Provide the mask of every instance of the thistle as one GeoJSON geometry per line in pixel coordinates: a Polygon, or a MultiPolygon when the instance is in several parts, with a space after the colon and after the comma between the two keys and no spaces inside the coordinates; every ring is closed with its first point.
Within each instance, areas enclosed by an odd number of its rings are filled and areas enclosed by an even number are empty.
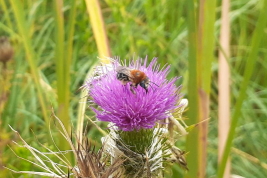
{"type": "Polygon", "coordinates": [[[187,105],[187,100],[181,100],[180,89],[175,84],[178,78],[176,77],[170,80],[165,79],[171,66],[166,66],[161,70],[155,57],[149,65],[147,60],[138,59],[137,61],[133,61],[127,66],[123,64],[117,59],[111,59],[112,63],[108,65],[103,65],[96,68],[95,73],[86,83],[84,87],[88,89],[89,99],[92,108],[99,120],[109,122],[108,127],[110,132],[101,138],[102,146],[97,152],[86,137],[80,138],[76,137],[73,139],[68,133],[60,119],[53,115],[60,126],[63,136],[69,143],[71,148],[70,152],[73,153],[76,161],[75,165],[70,164],[64,155],[66,151],[53,151],[43,145],[41,145],[49,154],[42,152],[26,143],[16,130],[13,129],[23,143],[23,147],[27,148],[37,160],[37,163],[24,159],[44,170],[43,172],[25,171],[18,171],[7,168],[16,173],[24,173],[52,177],[79,177],[83,178],[92,177],[107,178],[136,177],[164,177],[164,171],[173,163],[178,163],[182,168],[187,169],[187,165],[184,157],[185,153],[174,145],[174,135],[182,136],[187,134],[187,126],[181,121],[182,113],[187,105]],[[141,85],[142,80],[134,80],[129,76],[123,74],[118,77],[118,67],[122,67],[128,70],[135,70],[136,74],[144,73],[143,77],[146,81],[141,85]],[[173,129],[176,124],[178,132],[173,129]],[[123,77],[123,82],[119,81],[120,77],[123,77]],[[52,159],[47,155],[53,155],[52,159]],[[54,162],[54,158],[59,159],[54,162]]]}
{"type": "Polygon", "coordinates": [[[175,83],[178,78],[176,77],[170,80],[166,79],[170,66],[160,69],[156,61],[155,57],[147,67],[147,58],[143,62],[141,59],[131,63],[127,67],[131,69],[137,69],[144,72],[155,85],[151,84],[147,93],[142,87],[138,86],[135,89],[136,94],[131,93],[130,83],[123,85],[116,77],[117,73],[116,68],[122,65],[116,60],[108,66],[103,66],[97,69],[95,76],[89,79],[85,86],[89,90],[90,101],[98,106],[97,108],[91,108],[96,112],[96,116],[99,120],[113,123],[119,130],[128,131],[153,128],[156,124],[165,119],[168,118],[168,113],[180,107],[180,105],[176,105],[180,99],[179,91],[181,87],[176,87],[175,83]]]}
{"type": "Polygon", "coordinates": [[[109,122],[110,134],[102,139],[105,143],[105,151],[110,157],[111,161],[118,157],[126,159],[120,171],[120,175],[128,177],[159,177],[163,176],[162,171],[166,162],[177,162],[187,170],[186,162],[183,156],[185,153],[178,149],[175,149],[173,143],[168,141],[169,133],[167,128],[170,123],[168,120],[173,118],[171,112],[176,112],[184,106],[179,104],[181,99],[180,88],[175,85],[178,77],[168,80],[166,78],[169,72],[170,66],[166,66],[161,69],[155,57],[149,64],[147,58],[143,60],[139,59],[135,61],[131,61],[128,65],[124,64],[117,59],[111,59],[112,63],[107,65],[103,65],[96,68],[95,74],[86,82],[85,86],[88,90],[92,110],[96,113],[97,120],[109,122]],[[143,78],[149,79],[149,86],[137,85],[143,81],[137,79],[132,75],[132,71],[138,72],[145,75],[143,78]],[[118,73],[122,68],[126,69],[124,73],[118,73]],[[122,77],[123,81],[119,81],[122,77]]]}

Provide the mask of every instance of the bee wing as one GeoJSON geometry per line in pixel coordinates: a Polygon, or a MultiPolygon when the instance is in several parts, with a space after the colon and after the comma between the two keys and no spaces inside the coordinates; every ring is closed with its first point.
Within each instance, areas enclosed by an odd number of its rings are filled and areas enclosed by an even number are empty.
{"type": "Polygon", "coordinates": [[[116,72],[118,73],[122,73],[126,75],[130,78],[134,78],[133,77],[131,73],[131,69],[127,67],[119,66],[116,68],[116,72]]]}

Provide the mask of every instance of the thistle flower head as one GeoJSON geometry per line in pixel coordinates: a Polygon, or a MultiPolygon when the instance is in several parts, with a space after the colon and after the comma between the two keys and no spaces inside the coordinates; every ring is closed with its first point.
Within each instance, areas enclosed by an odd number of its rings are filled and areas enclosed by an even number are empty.
{"type": "Polygon", "coordinates": [[[168,112],[178,108],[177,104],[180,97],[178,93],[179,89],[175,84],[175,83],[178,78],[174,78],[170,80],[166,79],[167,75],[169,72],[170,66],[166,66],[160,70],[160,64],[157,64],[157,60],[155,57],[149,64],[146,57],[146,60],[139,59],[135,61],[131,61],[129,65],[121,64],[117,58],[113,60],[112,64],[102,66],[97,68],[96,75],[88,80],[85,86],[89,91],[90,100],[100,108],[92,108],[96,114],[96,117],[101,121],[113,122],[120,130],[126,131],[130,131],[144,129],[153,128],[157,122],[162,120],[168,117],[168,112]],[[122,66],[130,70],[139,70],[145,73],[150,82],[147,91],[139,85],[135,87],[131,87],[132,81],[124,82],[124,84],[117,79],[117,69],[122,66]],[[131,91],[134,90],[134,93],[131,91]]]}

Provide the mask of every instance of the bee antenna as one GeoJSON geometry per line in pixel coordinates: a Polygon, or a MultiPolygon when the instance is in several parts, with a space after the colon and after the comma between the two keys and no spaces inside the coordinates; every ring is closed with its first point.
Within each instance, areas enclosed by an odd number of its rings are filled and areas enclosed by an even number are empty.
{"type": "MultiPolygon", "coordinates": [[[[158,87],[160,86],[155,83],[151,81],[149,82],[152,83],[158,87]]],[[[151,86],[150,83],[149,85],[151,86]]]]}
{"type": "Polygon", "coordinates": [[[156,90],[149,84],[147,84],[150,86],[150,89],[151,87],[154,92],[156,90]]]}
{"type": "Polygon", "coordinates": [[[151,81],[148,83],[149,87],[150,85],[153,90],[154,92],[155,90],[150,83],[152,83],[158,87],[159,87],[157,84],[151,81]]]}

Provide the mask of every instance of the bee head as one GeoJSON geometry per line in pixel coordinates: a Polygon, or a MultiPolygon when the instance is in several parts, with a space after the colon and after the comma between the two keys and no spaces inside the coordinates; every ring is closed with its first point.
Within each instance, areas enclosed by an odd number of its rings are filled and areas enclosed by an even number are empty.
{"type": "Polygon", "coordinates": [[[142,81],[140,82],[140,86],[145,89],[146,93],[148,92],[149,80],[149,78],[147,77],[142,81]]]}

